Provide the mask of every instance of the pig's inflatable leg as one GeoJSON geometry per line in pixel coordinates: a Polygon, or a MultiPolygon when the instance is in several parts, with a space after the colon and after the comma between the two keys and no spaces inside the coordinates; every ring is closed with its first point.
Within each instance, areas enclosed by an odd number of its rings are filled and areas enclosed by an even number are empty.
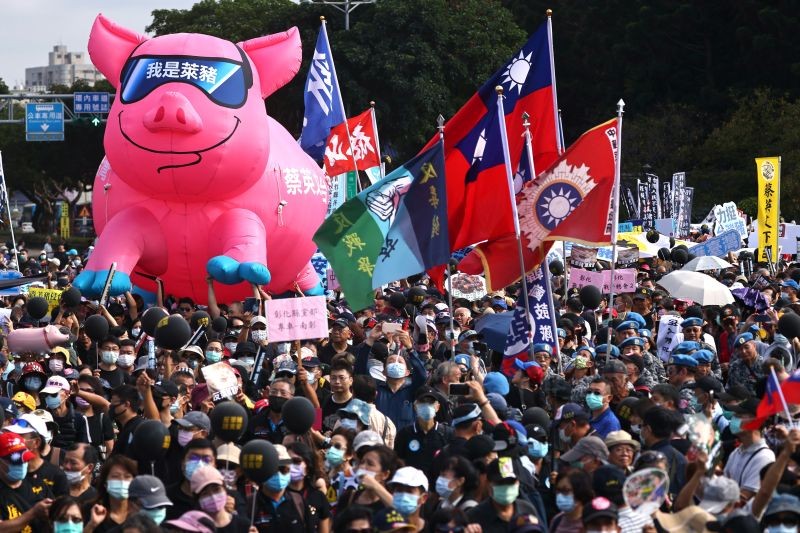
{"type": "Polygon", "coordinates": [[[210,249],[214,256],[207,262],[207,270],[210,276],[221,283],[234,284],[244,281],[259,285],[268,284],[271,279],[271,275],[266,265],[266,230],[260,218],[253,212],[243,209],[232,209],[219,217],[213,224],[210,233],[211,238],[210,249]]]}
{"type": "Polygon", "coordinates": [[[311,263],[309,262],[297,276],[297,283],[302,292],[307,296],[320,296],[325,294],[324,288],[315,269],[311,263]]]}
{"type": "Polygon", "coordinates": [[[110,295],[120,295],[132,289],[130,275],[138,263],[146,266],[148,271],[157,273],[165,271],[169,252],[159,223],[149,211],[139,206],[122,211],[109,220],[102,233],[84,271],[76,277],[73,284],[85,295],[99,295],[102,291],[112,263],[117,262],[116,271],[110,289],[110,295]]]}

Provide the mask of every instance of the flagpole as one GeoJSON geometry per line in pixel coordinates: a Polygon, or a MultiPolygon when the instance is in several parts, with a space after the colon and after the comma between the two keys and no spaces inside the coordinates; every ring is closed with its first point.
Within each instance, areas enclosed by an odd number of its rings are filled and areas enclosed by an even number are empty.
{"type": "Polygon", "coordinates": [[[15,239],[13,224],[11,217],[10,203],[8,194],[8,190],[5,179],[2,158],[2,153],[0,150],[0,178],[2,181],[2,186],[4,194],[4,199],[8,216],[10,234],[12,242],[14,256],[16,264],[16,269],[21,272],[22,271],[21,266],[19,263],[18,255],[18,251],[15,239]]]}
{"type": "Polygon", "coordinates": [[[782,390],[781,388],[781,384],[777,377],[774,367],[770,367],[770,371],[775,384],[777,385],[777,389],[785,414],[787,418],[787,422],[790,428],[794,428],[795,424],[789,409],[782,390]]]}
{"type": "Polygon", "coordinates": [[[565,144],[564,137],[563,124],[562,117],[562,113],[561,109],[558,109],[558,121],[559,137],[562,148],[565,144]]]}
{"type": "MultiPolygon", "coordinates": [[[[608,307],[614,307],[614,279],[616,267],[617,241],[618,219],[619,215],[618,211],[621,165],[622,143],[622,123],[625,103],[621,98],[617,103],[617,151],[615,161],[615,172],[611,206],[613,214],[611,232],[612,251],[611,264],[610,293],[608,307]]],[[[611,324],[611,313],[609,309],[609,318],[608,337],[606,340],[606,363],[608,360],[610,352],[612,331],[611,324]]]]}
{"type": "Polygon", "coordinates": [[[370,101],[370,105],[371,117],[373,128],[375,136],[375,141],[380,170],[381,180],[385,177],[384,167],[381,163],[381,151],[380,146],[379,135],[375,111],[375,101],[370,101]]]}
{"type": "Polygon", "coordinates": [[[350,148],[350,154],[352,162],[354,166],[353,169],[356,174],[356,180],[357,192],[360,192],[361,188],[357,165],[352,148],[352,144],[347,115],[344,107],[341,90],[339,84],[332,52],[326,29],[326,20],[324,16],[320,16],[321,26],[322,24],[321,30],[323,33],[326,44],[331,56],[331,61],[330,61],[333,79],[339,98],[339,105],[342,116],[344,120],[345,131],[347,136],[347,144],[350,148]]]}
{"type": "Polygon", "coordinates": [[[549,51],[550,61],[550,69],[552,86],[553,100],[553,106],[557,145],[559,153],[561,155],[564,151],[564,147],[561,139],[559,123],[560,121],[560,116],[557,97],[557,91],[555,70],[554,57],[553,35],[552,26],[552,9],[546,9],[547,23],[547,31],[549,51]]]}
{"type": "MultiPolygon", "coordinates": [[[[455,331],[454,324],[454,307],[452,293],[452,277],[454,273],[455,267],[448,262],[447,271],[447,291],[448,305],[450,310],[449,317],[449,323],[450,331],[453,336],[455,331]]],[[[444,131],[445,119],[440,113],[437,118],[437,128],[439,132],[439,141],[444,144],[444,131]]],[[[455,346],[454,339],[446,339],[450,345],[451,358],[455,361],[455,346]]],[[[377,128],[375,125],[376,138],[377,140],[377,128]]]]}
{"type": "MultiPolygon", "coordinates": [[[[529,330],[528,347],[529,357],[533,359],[533,347],[531,341],[533,333],[533,327],[528,295],[528,291],[521,237],[521,233],[518,216],[510,157],[505,119],[505,115],[503,103],[503,87],[498,85],[494,88],[497,94],[497,110],[500,129],[500,133],[507,180],[508,189],[516,239],[517,243],[519,264],[521,276],[522,287],[524,294],[523,298],[529,330]]],[[[531,169],[533,169],[533,163],[530,159],[531,169]]]]}

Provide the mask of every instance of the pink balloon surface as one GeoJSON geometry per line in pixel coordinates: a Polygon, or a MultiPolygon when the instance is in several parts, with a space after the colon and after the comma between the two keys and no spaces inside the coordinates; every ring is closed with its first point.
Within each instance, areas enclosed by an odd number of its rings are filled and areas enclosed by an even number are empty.
{"type": "Polygon", "coordinates": [[[113,261],[118,266],[112,293],[122,292],[128,275],[132,284],[155,292],[154,276],[163,279],[166,293],[207,302],[207,266],[215,279],[218,302],[227,302],[253,295],[250,283],[266,283],[267,290],[278,293],[293,289],[312,291],[319,281],[308,261],[316,248],[311,238],[324,218],[328,200],[328,179],[284,127],[267,115],[263,99],[289,81],[298,71],[302,56],[297,28],[237,44],[202,34],[170,34],[149,39],[122,28],[99,14],[90,33],[89,52],[93,62],[118,90],[107,121],[104,144],[106,154],[94,180],[93,219],[99,238],[78,286],[84,292],[95,292],[113,261]],[[214,270],[208,263],[213,258],[222,258],[214,270]]]}

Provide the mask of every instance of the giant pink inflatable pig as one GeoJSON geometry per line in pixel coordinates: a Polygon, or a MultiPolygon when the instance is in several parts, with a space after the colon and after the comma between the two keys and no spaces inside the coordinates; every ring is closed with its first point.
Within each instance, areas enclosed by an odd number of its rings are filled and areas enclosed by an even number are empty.
{"type": "Polygon", "coordinates": [[[316,247],[310,239],[324,218],[328,199],[328,181],[314,161],[305,154],[289,133],[266,113],[263,99],[288,82],[299,70],[302,49],[297,29],[236,43],[201,34],[173,34],[147,39],[98,15],[89,38],[89,53],[94,64],[118,90],[106,124],[104,143],[106,154],[95,177],[93,199],[94,222],[99,239],[85,269],[74,282],[84,294],[100,294],[112,262],[118,263],[110,293],[119,294],[136,286],[155,291],[154,277],[161,277],[169,294],[191,297],[202,304],[207,298],[206,272],[223,285],[216,288],[220,302],[251,296],[251,284],[258,284],[277,294],[298,287],[307,294],[321,294],[320,282],[309,260],[316,247]]]}

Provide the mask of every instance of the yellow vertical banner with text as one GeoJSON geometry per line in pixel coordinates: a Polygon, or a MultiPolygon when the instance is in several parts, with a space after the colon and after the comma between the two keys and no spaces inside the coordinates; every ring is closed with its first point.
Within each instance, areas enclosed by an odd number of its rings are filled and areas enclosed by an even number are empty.
{"type": "Polygon", "coordinates": [[[756,164],[758,188],[758,248],[759,256],[756,261],[763,261],[778,262],[778,242],[780,207],[780,169],[781,157],[775,157],[755,158],[756,164]]]}

